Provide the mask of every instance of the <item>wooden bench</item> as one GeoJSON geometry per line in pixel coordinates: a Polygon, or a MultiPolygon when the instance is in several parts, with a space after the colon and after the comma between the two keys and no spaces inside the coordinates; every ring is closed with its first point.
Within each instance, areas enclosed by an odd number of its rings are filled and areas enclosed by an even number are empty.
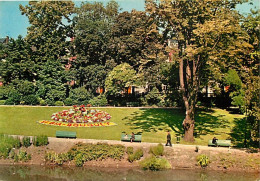
{"type": "Polygon", "coordinates": [[[62,131],[56,131],[56,137],[59,138],[76,138],[76,132],[62,131]]]}
{"type": "MultiPolygon", "coordinates": [[[[217,140],[217,146],[228,147],[232,146],[231,145],[231,140],[217,140]]],[[[212,143],[212,140],[209,140],[208,142],[208,146],[216,146],[216,145],[212,143]]]]}
{"type": "MultiPolygon", "coordinates": [[[[129,141],[130,143],[131,135],[132,134],[127,134],[127,137],[125,133],[122,133],[121,136],[121,141],[129,141]]],[[[135,137],[136,138],[132,141],[135,142],[141,142],[142,135],[140,135],[136,134],[135,137]]]]}

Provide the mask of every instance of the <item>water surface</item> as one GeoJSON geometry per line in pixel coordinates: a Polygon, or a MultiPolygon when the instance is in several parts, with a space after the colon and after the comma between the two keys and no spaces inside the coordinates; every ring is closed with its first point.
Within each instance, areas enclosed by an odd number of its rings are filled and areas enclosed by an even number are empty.
{"type": "Polygon", "coordinates": [[[33,166],[10,166],[0,165],[0,181],[57,181],[96,181],[101,181],[105,180],[112,181],[146,181],[151,180],[155,181],[174,180],[184,180],[213,181],[255,181],[260,180],[260,176],[256,173],[228,172],[211,171],[201,170],[178,170],[152,171],[146,171],[139,169],[128,169],[94,168],[79,168],[55,167],[33,166]]]}

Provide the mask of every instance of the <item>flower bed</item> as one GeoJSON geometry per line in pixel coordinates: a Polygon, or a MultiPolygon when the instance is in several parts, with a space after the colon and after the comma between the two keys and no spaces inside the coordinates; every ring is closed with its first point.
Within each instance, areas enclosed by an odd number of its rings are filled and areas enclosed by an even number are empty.
{"type": "Polygon", "coordinates": [[[87,105],[86,107],[83,105],[79,106],[73,106],[73,109],[68,110],[64,110],[60,112],[54,113],[52,114],[51,119],[55,121],[58,121],[70,123],[92,123],[103,122],[108,120],[112,118],[111,117],[110,114],[106,113],[106,112],[90,108],[90,105],[87,105]]]}

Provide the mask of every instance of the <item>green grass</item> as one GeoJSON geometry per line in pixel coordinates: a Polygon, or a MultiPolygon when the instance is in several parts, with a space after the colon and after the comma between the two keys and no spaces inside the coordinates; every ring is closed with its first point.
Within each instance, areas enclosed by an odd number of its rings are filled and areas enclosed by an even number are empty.
{"type": "MultiPolygon", "coordinates": [[[[55,112],[71,108],[72,107],[32,107],[10,106],[0,106],[0,133],[16,135],[34,136],[43,135],[54,137],[56,130],[72,131],[76,131],[78,138],[110,140],[120,140],[121,134],[124,131],[129,134],[132,132],[137,133],[142,131],[142,141],[146,142],[165,143],[166,141],[167,130],[171,130],[172,142],[176,142],[175,135],[183,133],[182,128],[182,122],[184,118],[184,112],[179,109],[155,109],[149,108],[145,109],[135,108],[98,108],[107,112],[112,116],[111,122],[115,122],[118,126],[87,128],[70,128],[46,125],[42,125],[36,122],[39,120],[50,120],[50,116],[55,112]]],[[[234,119],[241,119],[244,115],[230,114],[227,111],[219,109],[215,109],[210,111],[198,111],[195,118],[196,122],[195,139],[196,141],[192,144],[207,145],[207,141],[215,136],[219,139],[223,139],[230,138],[230,134],[234,123],[233,124],[234,119]]],[[[184,143],[182,139],[180,143],[184,143]]]]}

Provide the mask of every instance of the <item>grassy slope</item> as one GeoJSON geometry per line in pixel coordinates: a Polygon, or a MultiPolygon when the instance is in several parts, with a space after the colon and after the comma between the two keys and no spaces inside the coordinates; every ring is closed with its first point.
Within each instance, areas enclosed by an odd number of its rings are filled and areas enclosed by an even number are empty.
{"type": "MultiPolygon", "coordinates": [[[[178,109],[150,109],[128,108],[98,108],[111,114],[112,116],[111,122],[114,122],[118,124],[117,126],[93,128],[69,128],[54,126],[42,125],[36,122],[39,120],[49,120],[52,113],[70,108],[68,107],[14,107],[0,106],[0,133],[19,135],[45,135],[54,137],[56,130],[76,131],[78,139],[79,138],[113,140],[119,140],[122,130],[130,134],[132,131],[136,133],[141,131],[143,136],[142,141],[147,142],[160,142],[164,143],[166,140],[166,130],[171,129],[173,142],[175,144],[175,135],[180,133],[182,133],[182,121],[184,117],[184,112],[178,109]]],[[[208,140],[215,136],[220,139],[224,139],[228,138],[232,128],[234,119],[239,119],[243,117],[242,115],[230,114],[227,111],[219,109],[215,109],[209,112],[199,111],[195,118],[196,122],[196,140],[194,144],[207,145],[208,140]]]]}

